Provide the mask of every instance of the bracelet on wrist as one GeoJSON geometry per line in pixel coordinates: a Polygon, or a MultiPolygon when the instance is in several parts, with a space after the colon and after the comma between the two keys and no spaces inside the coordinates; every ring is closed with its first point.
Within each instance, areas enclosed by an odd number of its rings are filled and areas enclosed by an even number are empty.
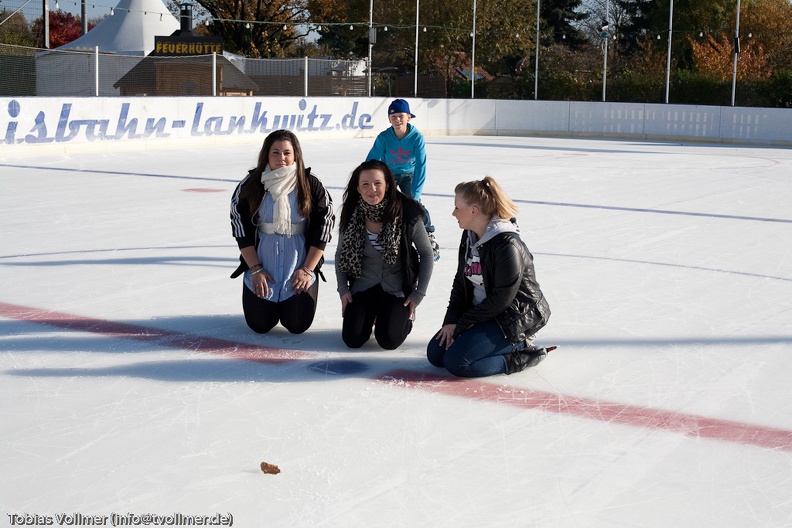
{"type": "Polygon", "coordinates": [[[263,266],[259,264],[255,265],[250,268],[250,274],[253,275],[263,272],[263,266]]]}
{"type": "Polygon", "coordinates": [[[312,276],[314,275],[314,271],[306,267],[304,267],[300,269],[304,270],[303,271],[312,276]]]}

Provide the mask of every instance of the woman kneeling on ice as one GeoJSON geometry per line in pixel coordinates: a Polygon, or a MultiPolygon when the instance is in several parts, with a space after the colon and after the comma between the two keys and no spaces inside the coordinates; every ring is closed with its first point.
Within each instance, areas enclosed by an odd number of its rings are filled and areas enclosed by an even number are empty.
{"type": "Polygon", "coordinates": [[[431,363],[461,377],[478,377],[519,372],[542,361],[553,347],[539,348],[532,345],[534,334],[546,324],[550,314],[549,306],[536,280],[532,256],[520,237],[516,222],[517,206],[507,196],[494,179],[489,176],[480,181],[461,183],[455,188],[455,205],[453,213],[463,231],[458,257],[458,265],[443,325],[427,346],[427,356],[431,363]]]}
{"type": "Polygon", "coordinates": [[[359,348],[368,341],[376,322],[374,332],[377,343],[384,349],[396,349],[402,344],[412,329],[415,309],[425,296],[434,265],[432,247],[423,223],[422,208],[418,202],[399,192],[393,174],[387,165],[377,160],[370,160],[359,165],[353,172],[345,192],[340,221],[340,238],[336,254],[336,274],[342,306],[343,323],[342,338],[349,348],[359,348]]]}

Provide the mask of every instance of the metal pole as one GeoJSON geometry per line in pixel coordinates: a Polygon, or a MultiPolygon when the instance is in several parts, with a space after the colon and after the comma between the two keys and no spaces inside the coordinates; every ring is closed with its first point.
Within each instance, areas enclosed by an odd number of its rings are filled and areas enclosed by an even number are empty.
{"type": "Polygon", "coordinates": [[[669,102],[670,78],[671,57],[672,43],[673,12],[674,6],[674,0],[670,0],[669,30],[668,31],[667,56],[666,73],[666,79],[665,102],[667,105],[669,102]]]}
{"type": "Polygon", "coordinates": [[[416,0],[416,16],[415,39],[415,68],[414,91],[414,96],[417,97],[418,83],[418,56],[419,34],[419,1],[421,0],[416,0]]]}
{"type": "Polygon", "coordinates": [[[737,0],[737,8],[736,21],[734,46],[733,72],[731,106],[735,106],[736,85],[737,69],[738,56],[740,52],[739,27],[740,25],[740,0],[737,0]]]}
{"type": "Polygon", "coordinates": [[[217,96],[217,53],[213,51],[212,56],[212,96],[217,96]]]}
{"type": "Polygon", "coordinates": [[[606,90],[607,68],[607,61],[609,40],[606,36],[604,46],[604,57],[603,76],[602,99],[604,103],[606,100],[606,90]]]}
{"type": "Polygon", "coordinates": [[[95,94],[98,98],[99,94],[99,47],[95,45],[95,94]]]}
{"type": "Polygon", "coordinates": [[[305,56],[304,59],[304,96],[308,98],[309,82],[309,60],[308,56],[305,56]]]}
{"type": "Polygon", "coordinates": [[[372,40],[374,32],[373,27],[373,0],[370,0],[369,32],[368,60],[367,68],[368,74],[368,96],[371,97],[372,95],[372,52],[373,44],[372,40]]]}
{"type": "Polygon", "coordinates": [[[43,48],[48,49],[50,48],[49,25],[49,11],[48,0],[43,0],[43,48]]]}
{"type": "Polygon", "coordinates": [[[81,35],[85,35],[88,31],[88,24],[87,7],[86,0],[82,0],[81,5],[81,18],[82,16],[81,25],[81,35]]]}
{"type": "Polygon", "coordinates": [[[606,90],[607,68],[607,62],[609,38],[609,34],[607,30],[609,27],[609,1],[607,0],[606,1],[605,19],[606,25],[603,30],[604,46],[604,57],[603,74],[602,97],[602,101],[605,102],[606,100],[606,90]]]}
{"type": "Polygon", "coordinates": [[[540,33],[540,6],[541,0],[537,0],[536,27],[535,54],[535,84],[534,88],[535,96],[535,100],[538,100],[538,86],[539,64],[539,55],[540,33]]]}
{"type": "Polygon", "coordinates": [[[471,97],[473,100],[475,91],[474,89],[475,83],[475,53],[476,31],[476,0],[473,0],[473,20],[472,43],[471,70],[470,69],[471,81],[471,97]]]}

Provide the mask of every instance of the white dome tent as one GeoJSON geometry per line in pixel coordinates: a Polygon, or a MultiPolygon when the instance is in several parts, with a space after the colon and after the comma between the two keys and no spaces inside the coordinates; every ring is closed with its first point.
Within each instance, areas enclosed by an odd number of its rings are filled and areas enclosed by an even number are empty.
{"type": "Polygon", "coordinates": [[[169,11],[162,0],[120,0],[116,7],[95,27],[79,38],[54,50],[43,52],[36,57],[36,93],[40,96],[57,96],[69,95],[80,96],[105,96],[120,95],[113,84],[153,50],[156,36],[168,36],[179,30],[181,24],[169,11]],[[98,95],[95,78],[96,60],[95,51],[99,49],[99,78],[98,95]],[[109,60],[107,54],[117,55],[109,60]],[[129,56],[126,61],[121,56],[129,56]]]}
{"type": "Polygon", "coordinates": [[[179,22],[169,11],[162,0],[121,0],[113,10],[113,15],[105,17],[97,26],[76,40],[57,48],[57,50],[81,50],[94,51],[97,46],[102,53],[143,56],[148,55],[154,48],[155,36],[169,36],[180,28],[179,22]]]}

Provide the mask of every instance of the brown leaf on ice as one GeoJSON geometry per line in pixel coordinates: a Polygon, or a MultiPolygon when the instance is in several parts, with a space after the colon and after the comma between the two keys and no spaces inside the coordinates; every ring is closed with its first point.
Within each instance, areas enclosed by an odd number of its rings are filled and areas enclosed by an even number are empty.
{"type": "Polygon", "coordinates": [[[268,462],[261,462],[260,467],[262,472],[266,474],[276,474],[280,473],[280,470],[277,465],[266,463],[268,462]]]}

